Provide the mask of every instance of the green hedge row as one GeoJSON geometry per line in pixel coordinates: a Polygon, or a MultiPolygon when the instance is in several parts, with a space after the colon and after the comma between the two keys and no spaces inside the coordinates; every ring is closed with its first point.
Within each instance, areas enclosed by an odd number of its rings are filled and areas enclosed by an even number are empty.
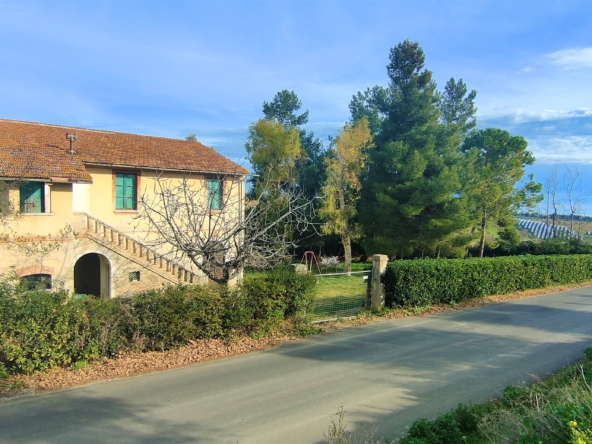
{"type": "Polygon", "coordinates": [[[126,350],[144,351],[170,349],[196,339],[220,338],[243,334],[262,335],[269,333],[282,321],[289,318],[305,319],[313,309],[316,281],[314,277],[294,274],[283,269],[269,272],[265,277],[247,280],[238,288],[202,286],[170,286],[157,290],[143,292],[128,298],[100,299],[90,297],[80,300],[70,299],[65,291],[30,291],[7,280],[0,282],[0,378],[13,373],[27,373],[52,367],[70,365],[79,361],[87,361],[103,356],[114,356],[126,350]]]}
{"type": "Polygon", "coordinates": [[[385,306],[391,307],[422,306],[435,303],[454,303],[473,298],[477,298],[495,294],[505,294],[511,292],[562,284],[577,283],[592,280],[592,255],[570,255],[566,256],[532,256],[462,259],[433,259],[397,261],[388,266],[384,276],[385,294],[385,306]]]}

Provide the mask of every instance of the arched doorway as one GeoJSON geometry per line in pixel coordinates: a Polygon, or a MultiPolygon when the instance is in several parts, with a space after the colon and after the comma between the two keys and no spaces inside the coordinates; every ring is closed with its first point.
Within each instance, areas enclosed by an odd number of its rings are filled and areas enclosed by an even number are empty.
{"type": "Polygon", "coordinates": [[[76,294],[85,294],[106,297],[110,297],[110,266],[109,262],[105,256],[95,253],[88,253],[78,259],[74,267],[74,290],[76,294]]]}

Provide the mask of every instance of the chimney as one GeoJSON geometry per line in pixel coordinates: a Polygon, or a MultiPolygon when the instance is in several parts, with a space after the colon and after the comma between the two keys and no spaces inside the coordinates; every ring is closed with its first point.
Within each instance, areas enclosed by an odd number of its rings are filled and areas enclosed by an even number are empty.
{"type": "Polygon", "coordinates": [[[67,150],[68,154],[74,154],[75,152],[73,149],[73,143],[77,138],[77,134],[68,134],[67,132],[66,137],[70,142],[70,147],[68,151],[67,150]]]}

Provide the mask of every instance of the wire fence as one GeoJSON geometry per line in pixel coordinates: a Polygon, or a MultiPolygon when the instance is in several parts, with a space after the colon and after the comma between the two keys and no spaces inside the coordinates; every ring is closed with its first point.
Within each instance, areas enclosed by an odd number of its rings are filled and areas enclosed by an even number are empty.
{"type": "Polygon", "coordinates": [[[333,319],[354,316],[368,308],[369,282],[371,278],[371,270],[346,273],[327,273],[319,275],[317,297],[313,317],[313,322],[320,322],[333,319]]]}

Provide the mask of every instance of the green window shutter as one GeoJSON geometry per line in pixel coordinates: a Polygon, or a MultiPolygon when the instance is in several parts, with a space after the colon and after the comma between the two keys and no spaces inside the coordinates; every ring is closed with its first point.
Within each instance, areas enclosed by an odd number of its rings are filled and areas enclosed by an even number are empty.
{"type": "Polygon", "coordinates": [[[124,178],[122,174],[116,174],[116,209],[124,209],[124,178]]]}
{"type": "Polygon", "coordinates": [[[137,176],[133,174],[128,174],[116,173],[116,209],[136,209],[137,199],[137,176]]]}
{"type": "Polygon", "coordinates": [[[125,175],[124,181],[125,183],[125,207],[128,209],[136,209],[136,175],[125,175]]]}
{"type": "Polygon", "coordinates": [[[220,210],[222,207],[222,181],[219,179],[208,178],[207,181],[208,208],[212,210],[220,210]]]}
{"type": "Polygon", "coordinates": [[[19,187],[20,199],[20,210],[24,213],[44,213],[44,186],[43,182],[28,182],[23,184],[19,187]]]}

